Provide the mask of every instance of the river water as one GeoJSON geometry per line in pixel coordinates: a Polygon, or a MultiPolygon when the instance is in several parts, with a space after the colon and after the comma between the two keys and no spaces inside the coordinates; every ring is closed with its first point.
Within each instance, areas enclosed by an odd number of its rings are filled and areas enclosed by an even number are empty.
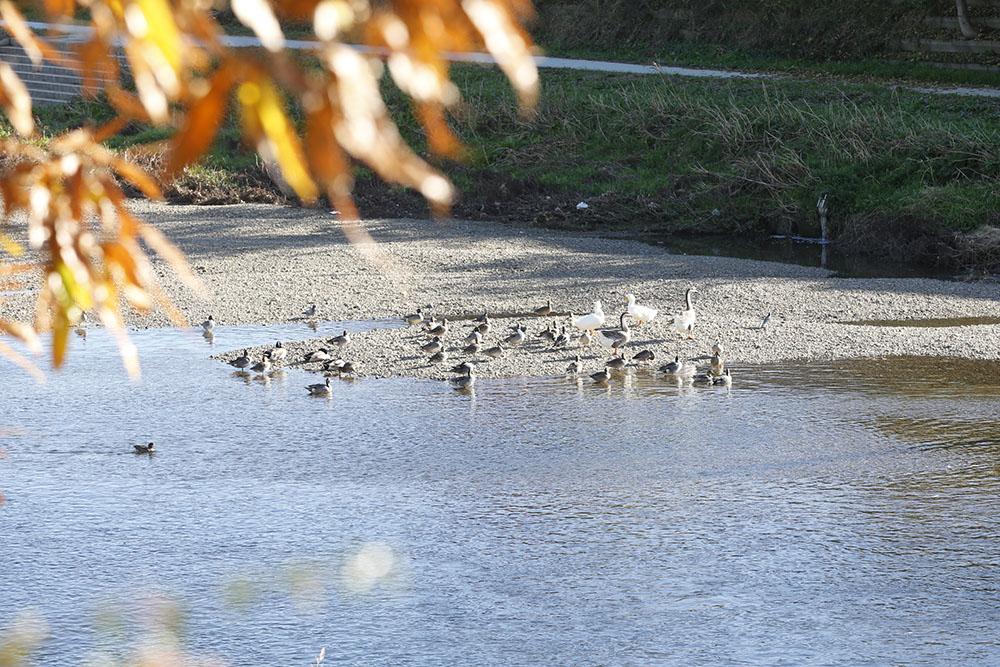
{"type": "Polygon", "coordinates": [[[199,336],[166,329],[132,332],[144,363],[142,383],[128,382],[113,344],[99,329],[75,339],[67,367],[41,386],[3,361],[0,389],[0,493],[0,630],[27,612],[43,618],[49,637],[31,656],[36,664],[108,664],[177,646],[189,656],[243,665],[306,665],[325,647],[327,664],[399,665],[906,664],[1000,664],[1000,389],[998,365],[935,359],[734,368],[733,388],[676,387],[653,375],[634,375],[604,387],[565,378],[480,381],[469,395],[440,382],[403,379],[336,381],[331,398],[309,398],[303,387],[316,377],[291,369],[266,378],[236,375],[207,354],[264,342],[363,329],[371,323],[327,323],[315,334],[301,325],[218,328],[213,349],[199,336]],[[155,455],[135,455],[132,444],[155,440],[155,455]]]}

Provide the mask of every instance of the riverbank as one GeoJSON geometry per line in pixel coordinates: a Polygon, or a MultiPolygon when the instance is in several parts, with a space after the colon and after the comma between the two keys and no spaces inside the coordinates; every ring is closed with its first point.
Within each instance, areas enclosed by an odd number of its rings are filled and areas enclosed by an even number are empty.
{"type": "MultiPolygon", "coordinates": [[[[604,239],[593,234],[541,230],[524,225],[461,221],[375,220],[365,223],[377,245],[353,245],[346,240],[337,217],[328,211],[263,205],[183,206],[134,201],[135,210],[180,245],[210,294],[204,301],[183,287],[160,260],[154,265],[167,293],[193,324],[212,314],[219,325],[302,321],[302,310],[315,303],[319,321],[396,318],[420,308],[435,315],[530,312],[550,299],[556,312],[588,313],[594,300],[602,300],[611,327],[625,307],[624,294],[634,292],[639,302],[661,310],[657,319],[635,331],[625,356],[649,348],[656,356],[655,367],[676,356],[695,358],[709,354],[712,343],[722,342],[730,363],[747,364],[796,359],[831,359],[902,355],[946,356],[1000,360],[1000,325],[924,328],[843,325],[847,321],[934,318],[995,317],[1000,315],[1000,285],[992,282],[959,283],[925,279],[841,279],[822,269],[720,257],[671,255],[658,247],[633,241],[604,239]],[[697,287],[694,302],[698,317],[693,340],[681,339],[668,324],[669,316],[682,310],[685,289],[697,287]],[[387,265],[374,267],[366,258],[376,247],[387,265]],[[770,311],[773,323],[764,330],[757,328],[770,311]]],[[[466,358],[455,351],[471,324],[451,324],[444,343],[452,350],[447,365],[430,366],[417,344],[429,340],[412,327],[356,335],[342,356],[357,363],[361,375],[435,377],[466,358]]],[[[492,344],[519,320],[528,325],[528,344],[498,360],[477,364],[480,377],[558,375],[577,351],[575,343],[564,351],[543,351],[533,338],[546,324],[569,325],[568,317],[499,319],[487,340],[492,344]]],[[[7,296],[3,304],[5,316],[29,320],[34,307],[32,293],[7,296]]],[[[125,314],[129,327],[169,326],[164,314],[125,314]]],[[[594,373],[611,353],[595,345],[584,350],[585,370],[594,373]]],[[[316,340],[291,345],[290,358],[321,345],[316,340]]]]}
{"type": "MultiPolygon", "coordinates": [[[[819,80],[735,80],[557,70],[544,70],[538,112],[529,120],[518,109],[508,82],[497,69],[475,65],[457,65],[450,71],[464,98],[448,121],[468,150],[462,162],[436,161],[461,192],[452,214],[463,219],[529,222],[542,228],[645,234],[728,234],[764,238],[773,233],[820,237],[816,201],[825,194],[829,211],[828,237],[844,252],[941,267],[1000,272],[1000,199],[995,184],[1000,175],[994,149],[1000,141],[995,101],[909,90],[892,85],[819,80]]],[[[242,149],[235,115],[224,124],[211,151],[164,191],[174,203],[277,203],[285,200],[251,153],[242,149]]],[[[359,210],[365,218],[427,217],[428,207],[418,192],[384,184],[361,168],[354,191],[359,210]]],[[[38,108],[39,124],[46,136],[85,124],[99,124],[111,118],[110,108],[99,101],[38,108]]],[[[400,91],[386,85],[387,104],[407,141],[421,154],[427,153],[424,135],[400,91]]],[[[121,151],[168,137],[169,130],[135,125],[108,145],[121,151]]],[[[139,162],[155,172],[158,159],[145,156],[139,162]]]]}

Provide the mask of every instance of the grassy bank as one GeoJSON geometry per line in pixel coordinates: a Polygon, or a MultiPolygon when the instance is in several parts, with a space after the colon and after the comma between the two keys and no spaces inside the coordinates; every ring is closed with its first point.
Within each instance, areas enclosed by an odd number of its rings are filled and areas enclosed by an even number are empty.
{"type": "MultiPolygon", "coordinates": [[[[903,260],[1000,268],[995,249],[987,241],[969,242],[971,232],[1000,224],[1000,110],[995,101],[923,94],[894,88],[838,82],[707,80],[553,71],[543,72],[543,95],[538,113],[528,121],[519,115],[506,81],[492,68],[461,66],[453,72],[465,100],[453,117],[453,126],[470,150],[465,162],[440,165],[460,186],[461,198],[454,211],[459,217],[523,220],[547,226],[645,233],[819,234],[816,200],[828,194],[832,238],[859,251],[903,260]]],[[[250,153],[240,149],[234,121],[221,134],[213,152],[170,190],[170,198],[186,202],[275,201],[280,199],[250,153]]],[[[367,215],[425,215],[426,207],[415,193],[381,184],[362,170],[357,189],[360,208],[367,215]]],[[[98,102],[50,108],[41,112],[41,122],[51,133],[108,114],[98,102]]],[[[385,91],[407,138],[419,148],[423,140],[402,96],[387,82],[385,91]]],[[[161,137],[158,131],[134,126],[114,144],[117,149],[161,137]]]]}

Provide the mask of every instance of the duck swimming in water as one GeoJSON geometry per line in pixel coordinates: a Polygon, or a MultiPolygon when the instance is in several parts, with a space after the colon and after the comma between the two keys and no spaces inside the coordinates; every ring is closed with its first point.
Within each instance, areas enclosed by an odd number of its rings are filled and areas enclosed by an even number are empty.
{"type": "Polygon", "coordinates": [[[314,384],[306,386],[306,388],[310,395],[318,396],[331,394],[331,380],[328,376],[324,384],[314,384]]]}
{"type": "Polygon", "coordinates": [[[150,441],[147,445],[138,444],[134,444],[133,446],[136,454],[150,454],[154,453],[155,449],[155,443],[150,441]]]}

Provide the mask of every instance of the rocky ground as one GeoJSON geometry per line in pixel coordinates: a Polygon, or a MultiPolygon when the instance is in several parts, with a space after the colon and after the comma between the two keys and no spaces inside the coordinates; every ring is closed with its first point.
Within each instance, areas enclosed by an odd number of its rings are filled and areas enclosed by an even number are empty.
{"type": "MultiPolygon", "coordinates": [[[[926,279],[840,279],[822,269],[730,258],[672,255],[659,248],[634,241],[605,239],[593,234],[541,230],[516,224],[408,219],[382,219],[365,222],[374,243],[348,243],[338,217],[327,211],[265,205],[211,206],[162,205],[137,200],[136,211],[177,242],[208,290],[202,298],[183,287],[162,261],[155,265],[166,291],[191,322],[201,322],[211,313],[219,325],[297,321],[306,307],[315,303],[320,321],[398,318],[417,309],[452,320],[443,339],[449,358],[434,366],[419,346],[431,339],[415,326],[353,334],[351,343],[336,355],[355,362],[361,375],[439,377],[466,357],[459,349],[472,324],[464,319],[486,311],[494,315],[494,326],[484,345],[493,346],[521,322],[528,327],[528,340],[495,360],[472,356],[479,377],[554,375],[561,373],[577,352],[583,356],[585,373],[599,370],[612,352],[595,344],[581,349],[568,313],[589,313],[595,299],[603,302],[608,327],[616,325],[628,292],[661,312],[653,321],[635,330],[623,353],[628,358],[641,349],[652,350],[656,367],[675,357],[707,359],[713,342],[723,343],[729,363],[749,364],[798,359],[832,359],[902,355],[948,356],[975,359],[1000,359],[1000,324],[952,327],[856,326],[847,321],[1000,317],[1000,286],[991,282],[958,283],[926,279]],[[692,339],[681,338],[668,321],[683,309],[684,291],[695,286],[694,305],[698,315],[692,339]],[[536,337],[545,326],[568,327],[574,341],[564,349],[552,350],[536,337]],[[550,299],[557,317],[500,317],[530,313],[550,299]],[[761,330],[761,320],[771,312],[771,325],[761,330]]],[[[33,294],[10,295],[2,304],[5,317],[31,319],[33,294]]],[[[289,361],[297,363],[304,352],[328,346],[322,340],[288,341],[289,361]]],[[[169,326],[165,315],[126,314],[130,327],[169,326]]],[[[243,351],[234,351],[220,356],[227,361],[243,351]]]]}

